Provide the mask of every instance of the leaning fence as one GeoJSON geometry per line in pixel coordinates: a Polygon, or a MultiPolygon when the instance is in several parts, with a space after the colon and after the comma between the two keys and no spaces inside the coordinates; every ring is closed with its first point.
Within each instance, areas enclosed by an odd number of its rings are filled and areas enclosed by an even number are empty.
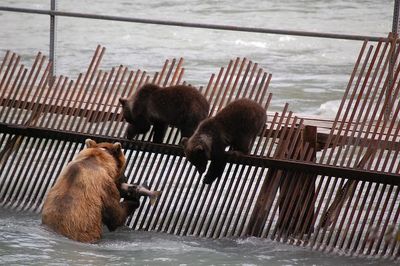
{"type": "MultiPolygon", "coordinates": [[[[141,70],[129,70],[123,66],[113,68],[109,71],[101,70],[100,63],[106,49],[98,46],[88,69],[74,80],[61,76],[49,83],[50,62],[39,52],[30,70],[21,64],[19,56],[10,52],[6,54],[0,67],[0,148],[0,199],[3,207],[39,212],[46,194],[54,183],[60,171],[83,146],[84,139],[89,137],[102,141],[120,141],[123,145],[128,161],[126,172],[130,182],[142,182],[147,179],[152,189],[164,190],[161,200],[154,207],[145,202],[126,223],[133,229],[162,231],[180,235],[191,235],[217,238],[224,237],[253,235],[321,250],[343,250],[352,254],[370,254],[397,258],[400,252],[399,244],[391,234],[399,225],[400,204],[399,195],[399,136],[398,116],[400,105],[398,99],[399,87],[399,46],[396,38],[389,37],[373,46],[365,41],[356,62],[335,120],[330,122],[304,119],[294,115],[286,103],[281,112],[271,113],[261,135],[255,139],[250,156],[230,157],[223,176],[210,186],[204,185],[194,168],[185,158],[179,144],[179,132],[171,127],[162,144],[155,144],[150,141],[152,132],[139,136],[134,140],[125,139],[126,124],[118,106],[118,97],[133,94],[144,83],[152,82],[162,86],[184,84],[184,59],[166,60],[160,71],[151,75],[141,70]],[[394,60],[393,76],[387,67],[394,60]],[[320,130],[322,124],[331,130],[320,130]]],[[[244,97],[254,99],[267,109],[273,97],[267,90],[272,76],[256,63],[244,58],[237,58],[232,60],[199,89],[211,103],[211,116],[233,100],[244,97]]]]}
{"type": "MultiPolygon", "coordinates": [[[[159,72],[150,74],[143,70],[130,70],[121,65],[106,71],[100,67],[106,48],[98,46],[87,70],[74,79],[63,76],[52,77],[52,63],[40,52],[29,69],[21,64],[19,55],[11,52],[6,53],[0,66],[0,203],[3,207],[40,212],[44,198],[62,169],[83,147],[84,140],[89,137],[101,141],[118,141],[122,143],[128,160],[126,172],[130,182],[140,183],[147,179],[151,188],[165,191],[157,205],[151,206],[145,201],[126,223],[133,229],[160,231],[180,235],[190,235],[217,238],[223,237],[256,236],[324,251],[341,251],[349,254],[381,256],[399,259],[400,245],[395,236],[400,223],[399,111],[400,107],[399,94],[399,43],[396,35],[386,38],[365,37],[334,121],[325,121],[300,117],[291,112],[287,103],[280,112],[268,113],[268,121],[261,134],[255,139],[249,156],[230,157],[223,176],[210,186],[203,184],[197,172],[185,158],[179,145],[180,135],[176,129],[170,128],[162,144],[151,143],[152,131],[131,141],[125,138],[126,125],[118,105],[118,98],[132,94],[142,85],[150,82],[165,86],[185,83],[184,58],[166,60],[159,72]]],[[[198,89],[210,101],[211,116],[233,100],[244,97],[254,99],[267,109],[273,98],[268,89],[272,75],[256,63],[246,58],[234,58],[198,89]]],[[[56,11],[47,11],[46,15],[54,16],[71,15],[56,11]]]]}

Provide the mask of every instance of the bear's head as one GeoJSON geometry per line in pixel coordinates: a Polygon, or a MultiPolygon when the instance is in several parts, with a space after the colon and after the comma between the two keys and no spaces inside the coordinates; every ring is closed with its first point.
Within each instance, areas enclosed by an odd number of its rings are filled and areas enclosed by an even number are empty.
{"type": "Polygon", "coordinates": [[[86,139],[85,142],[87,148],[97,148],[102,149],[108,152],[114,158],[116,165],[117,174],[115,182],[118,183],[122,180],[120,180],[124,175],[125,166],[126,162],[126,159],[123,153],[121,144],[118,142],[114,143],[114,144],[106,142],[98,143],[91,139],[86,139]]]}
{"type": "Polygon", "coordinates": [[[119,101],[122,107],[122,111],[124,119],[129,123],[127,134],[127,136],[130,140],[135,134],[143,134],[147,132],[150,128],[151,124],[149,120],[147,110],[150,98],[150,97],[155,91],[160,89],[160,87],[156,85],[152,84],[146,84],[139,89],[132,97],[126,98],[120,98],[119,101]]]}
{"type": "Polygon", "coordinates": [[[208,160],[210,157],[210,147],[207,142],[204,142],[201,138],[194,136],[190,137],[189,139],[185,137],[182,138],[181,143],[183,146],[185,155],[189,161],[190,162],[194,165],[199,173],[202,174],[204,173],[207,167],[208,160]]]}

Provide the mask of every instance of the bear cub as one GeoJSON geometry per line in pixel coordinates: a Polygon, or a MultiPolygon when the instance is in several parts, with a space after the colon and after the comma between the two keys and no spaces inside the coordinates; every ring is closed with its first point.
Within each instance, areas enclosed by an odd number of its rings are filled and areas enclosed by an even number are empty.
{"type": "Polygon", "coordinates": [[[85,140],[86,146],[62,171],[55,184],[49,192],[44,202],[42,213],[42,223],[54,231],[71,239],[82,242],[92,243],[101,239],[103,222],[111,232],[125,223],[127,217],[140,205],[139,200],[126,200],[120,203],[120,177],[123,176],[126,160],[121,148],[121,143],[97,143],[90,139],[85,140]]]}
{"type": "Polygon", "coordinates": [[[264,108],[254,101],[247,99],[240,99],[229,104],[214,116],[206,119],[201,122],[193,135],[189,138],[182,138],[181,142],[184,147],[184,152],[187,158],[196,168],[200,174],[204,173],[206,169],[208,160],[212,160],[211,161],[208,171],[203,181],[206,184],[211,184],[216,178],[220,177],[223,173],[226,162],[225,153],[225,147],[230,146],[233,151],[245,154],[249,153],[252,140],[259,134],[266,122],[266,112],[264,108]]]}
{"type": "Polygon", "coordinates": [[[167,87],[163,88],[154,84],[145,84],[134,94],[128,98],[120,98],[119,101],[122,106],[124,119],[129,123],[127,131],[127,138],[131,139],[137,134],[144,134],[149,130],[151,125],[153,125],[154,131],[153,142],[157,143],[161,143],[167,130],[168,125],[177,127],[180,131],[183,137],[187,137],[191,136],[200,122],[208,116],[209,108],[209,103],[205,98],[198,90],[191,86],[179,85],[167,87]]]}

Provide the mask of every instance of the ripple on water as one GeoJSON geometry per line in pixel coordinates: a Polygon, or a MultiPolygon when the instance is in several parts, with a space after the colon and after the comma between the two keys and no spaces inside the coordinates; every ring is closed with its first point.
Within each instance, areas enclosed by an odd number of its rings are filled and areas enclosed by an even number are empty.
{"type": "Polygon", "coordinates": [[[301,265],[308,264],[325,265],[350,264],[354,265],[375,264],[377,260],[371,260],[343,257],[312,251],[308,249],[291,246],[253,237],[245,238],[227,238],[215,240],[202,238],[177,236],[156,232],[133,231],[125,228],[112,232],[105,232],[102,240],[96,244],[86,244],[73,241],[49,231],[41,225],[40,216],[0,210],[0,264],[35,265],[42,264],[65,265],[105,265],[109,264],[116,265],[191,265],[195,264],[200,265],[284,265],[301,265]]]}

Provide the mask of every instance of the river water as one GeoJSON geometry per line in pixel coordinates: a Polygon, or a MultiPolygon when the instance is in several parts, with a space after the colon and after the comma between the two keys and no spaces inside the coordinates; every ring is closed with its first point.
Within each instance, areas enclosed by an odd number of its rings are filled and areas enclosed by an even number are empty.
{"type": "MultiPolygon", "coordinates": [[[[257,63],[273,75],[269,89],[273,94],[271,110],[281,110],[284,103],[288,102],[295,113],[334,117],[362,42],[278,35],[260,34],[171,27],[69,18],[59,18],[57,24],[56,73],[73,77],[85,70],[98,43],[107,48],[102,67],[107,70],[112,66],[125,65],[134,70],[159,71],[166,59],[185,57],[185,80],[194,85],[206,85],[210,76],[235,57],[245,57],[257,63]]],[[[67,265],[84,264],[101,265],[105,264],[146,265],[336,265],[388,265],[393,262],[370,259],[362,259],[326,254],[255,238],[214,240],[188,237],[180,237],[154,232],[137,232],[124,229],[114,233],[106,233],[100,243],[91,245],[77,243],[51,233],[41,226],[39,215],[5,210],[0,208],[0,264],[15,265],[67,265]]],[[[266,1],[247,0],[235,1],[188,0],[150,1],[64,0],[58,1],[58,10],[65,11],[117,15],[143,18],[270,28],[381,36],[385,37],[391,28],[393,1],[380,0],[370,1],[361,0],[355,1],[276,0],[266,1]]],[[[48,54],[49,34],[49,16],[0,12],[0,50],[2,54],[9,49],[22,55],[24,64],[30,65],[38,50],[48,54]]],[[[50,0],[1,0],[0,5],[20,7],[48,9],[50,0]]]]}
{"type": "Polygon", "coordinates": [[[75,242],[59,236],[49,231],[41,225],[40,216],[35,214],[21,213],[0,209],[0,264],[9,265],[339,265],[395,265],[394,262],[376,259],[354,258],[321,253],[303,248],[295,247],[257,238],[209,240],[190,237],[181,237],[153,232],[140,232],[122,229],[112,233],[105,233],[103,240],[96,244],[84,244],[75,242]]]}
{"type": "MultiPolygon", "coordinates": [[[[184,57],[186,69],[184,79],[195,86],[206,85],[212,73],[217,73],[220,67],[227,65],[230,59],[245,57],[257,63],[273,76],[269,88],[273,95],[271,110],[281,111],[283,104],[288,102],[292,111],[302,114],[321,115],[325,117],[334,117],[362,43],[358,41],[349,41],[291,36],[234,32],[138,24],[59,17],[57,25],[56,72],[76,79],[78,73],[86,69],[98,43],[108,48],[103,60],[103,69],[109,70],[112,66],[125,65],[134,70],[141,69],[153,73],[160,70],[166,59],[184,57]]],[[[392,27],[393,1],[383,0],[366,1],[362,0],[349,1],[281,0],[260,1],[254,0],[231,1],[223,0],[216,1],[206,0],[159,0],[145,1],[123,0],[112,1],[102,0],[64,0],[58,1],[58,10],[63,11],[103,14],[153,19],[206,23],[214,23],[252,27],[380,36],[386,37],[392,27]]],[[[39,50],[48,55],[49,33],[49,17],[44,15],[35,15],[0,12],[0,21],[2,26],[0,42],[0,52],[10,49],[22,55],[26,63],[31,63],[33,57],[39,50]]],[[[1,0],[1,5],[48,9],[50,0],[1,0]]]]}

